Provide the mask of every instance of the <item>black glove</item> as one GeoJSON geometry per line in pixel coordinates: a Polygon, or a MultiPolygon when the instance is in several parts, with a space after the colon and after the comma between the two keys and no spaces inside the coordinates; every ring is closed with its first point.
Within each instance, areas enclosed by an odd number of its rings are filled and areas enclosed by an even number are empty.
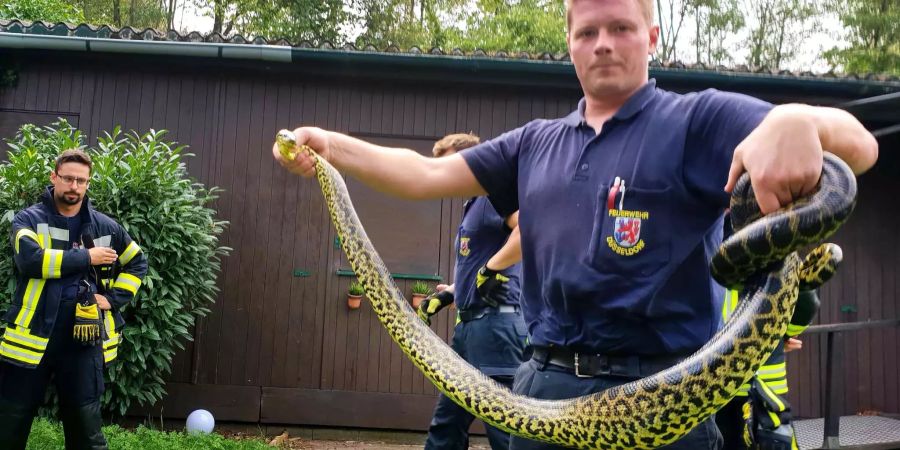
{"type": "Polygon", "coordinates": [[[815,290],[804,291],[800,290],[793,314],[786,333],[787,337],[795,337],[802,333],[814,320],[817,313],[820,307],[820,302],[815,290]]]}
{"type": "Polygon", "coordinates": [[[430,325],[430,318],[445,307],[453,303],[454,299],[454,293],[445,290],[438,293],[434,293],[424,299],[419,306],[417,313],[420,319],[422,319],[426,324],[430,325]]]}
{"type": "Polygon", "coordinates": [[[497,307],[507,299],[508,291],[509,290],[507,285],[509,278],[497,271],[490,269],[483,265],[479,270],[476,277],[476,285],[477,291],[482,301],[491,307],[497,307]]]}
{"type": "Polygon", "coordinates": [[[73,330],[73,339],[85,346],[92,346],[101,345],[103,336],[102,333],[103,327],[102,314],[96,301],[94,295],[95,291],[90,283],[83,279],[79,283],[79,287],[76,300],[75,311],[75,316],[73,330]]]}

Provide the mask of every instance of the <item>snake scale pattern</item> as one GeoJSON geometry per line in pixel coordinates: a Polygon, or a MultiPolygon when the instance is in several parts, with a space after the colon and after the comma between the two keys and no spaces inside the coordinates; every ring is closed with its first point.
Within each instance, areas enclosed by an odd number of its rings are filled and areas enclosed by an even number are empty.
{"type": "Polygon", "coordinates": [[[292,132],[283,129],[275,138],[284,159],[294,159],[298,151],[305,151],[315,159],[317,177],[346,256],[364,288],[374,311],[393,340],[432,383],[448,397],[485,422],[519,436],[578,449],[653,449],[676,441],[728,402],[766,359],[786,332],[800,285],[816,286],[831,265],[828,261],[837,247],[826,244],[813,251],[804,263],[797,254],[797,250],[827,238],[848,218],[856,199],[856,179],[848,167],[836,157],[827,153],[819,190],[815,194],[763,219],[754,201],[748,176],[740,180],[732,198],[733,223],[738,231],[724,243],[710,265],[722,285],[742,288],[741,302],[725,326],[699,351],[675,366],[651,376],[587,396],[563,400],[541,400],[515,394],[464,361],[420,319],[402,295],[359,222],[341,175],[324,158],[320,158],[307,146],[297,146],[292,132]]]}

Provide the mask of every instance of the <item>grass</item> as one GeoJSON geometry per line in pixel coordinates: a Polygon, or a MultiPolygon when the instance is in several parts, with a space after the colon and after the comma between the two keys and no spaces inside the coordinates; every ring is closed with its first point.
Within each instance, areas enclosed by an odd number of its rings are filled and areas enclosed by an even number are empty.
{"type": "MultiPolygon", "coordinates": [[[[110,450],[269,450],[274,449],[260,439],[229,440],[217,434],[189,434],[182,432],[167,432],[154,430],[141,426],[134,430],[128,430],[115,425],[110,425],[102,428],[110,450]]],[[[41,418],[36,418],[33,424],[31,433],[26,450],[56,450],[64,448],[64,441],[61,423],[41,418]]]]}

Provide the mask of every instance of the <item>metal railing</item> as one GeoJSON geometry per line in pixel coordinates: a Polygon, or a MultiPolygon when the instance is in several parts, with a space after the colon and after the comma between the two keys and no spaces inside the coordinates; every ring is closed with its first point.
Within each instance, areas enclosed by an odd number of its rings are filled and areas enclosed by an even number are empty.
{"type": "Polygon", "coordinates": [[[900,326],[900,319],[880,320],[809,326],[803,334],[816,334],[823,333],[827,334],[825,349],[826,358],[825,389],[826,389],[824,411],[825,416],[823,449],[840,449],[839,432],[840,418],[843,405],[843,390],[835,387],[840,386],[844,383],[844,370],[842,362],[843,352],[841,341],[843,332],[856,331],[900,326]]]}

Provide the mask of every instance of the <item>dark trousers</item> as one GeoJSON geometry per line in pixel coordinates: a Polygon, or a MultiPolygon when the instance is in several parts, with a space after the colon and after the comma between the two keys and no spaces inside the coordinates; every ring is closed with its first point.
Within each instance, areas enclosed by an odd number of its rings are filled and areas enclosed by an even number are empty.
{"type": "MultiPolygon", "coordinates": [[[[469,447],[469,436],[468,431],[475,418],[470,413],[445,396],[441,394],[437,403],[429,429],[428,437],[425,446],[426,450],[463,450],[469,447]]],[[[506,432],[485,424],[486,434],[492,450],[509,449],[510,435],[506,432]]],[[[513,380],[511,376],[501,377],[496,375],[493,379],[511,389],[513,380]]]]}
{"type": "MultiPolygon", "coordinates": [[[[482,317],[468,322],[459,323],[454,332],[452,347],[464,359],[501,384],[511,387],[514,373],[523,360],[529,357],[530,353],[526,345],[526,330],[521,313],[499,313],[492,311],[482,317]]],[[[469,442],[468,430],[474,419],[471,414],[443,395],[440,396],[431,421],[425,446],[425,450],[450,450],[467,449],[469,442]]],[[[492,450],[505,450],[509,448],[509,434],[485,424],[486,433],[492,450]]]]}
{"type": "Polygon", "coordinates": [[[32,369],[20,367],[6,361],[0,362],[0,423],[0,449],[24,449],[33,419],[44,399],[48,384],[53,380],[59,397],[60,415],[63,422],[67,449],[106,448],[98,444],[102,440],[99,401],[104,391],[103,370],[104,363],[101,346],[84,346],[73,340],[72,333],[74,322],[74,302],[63,302],[45,354],[37,368],[32,369]]]}
{"type": "MultiPolygon", "coordinates": [[[[554,365],[542,363],[532,359],[522,365],[516,374],[513,389],[515,393],[535,398],[552,400],[572,398],[599,392],[631,381],[635,379],[615,376],[600,376],[588,378],[579,378],[572,371],[554,365]]],[[[661,448],[671,450],[717,450],[722,448],[722,438],[712,417],[698,425],[679,441],[661,448]]],[[[566,448],[513,436],[510,442],[510,450],[553,450],[566,448]]]]}

